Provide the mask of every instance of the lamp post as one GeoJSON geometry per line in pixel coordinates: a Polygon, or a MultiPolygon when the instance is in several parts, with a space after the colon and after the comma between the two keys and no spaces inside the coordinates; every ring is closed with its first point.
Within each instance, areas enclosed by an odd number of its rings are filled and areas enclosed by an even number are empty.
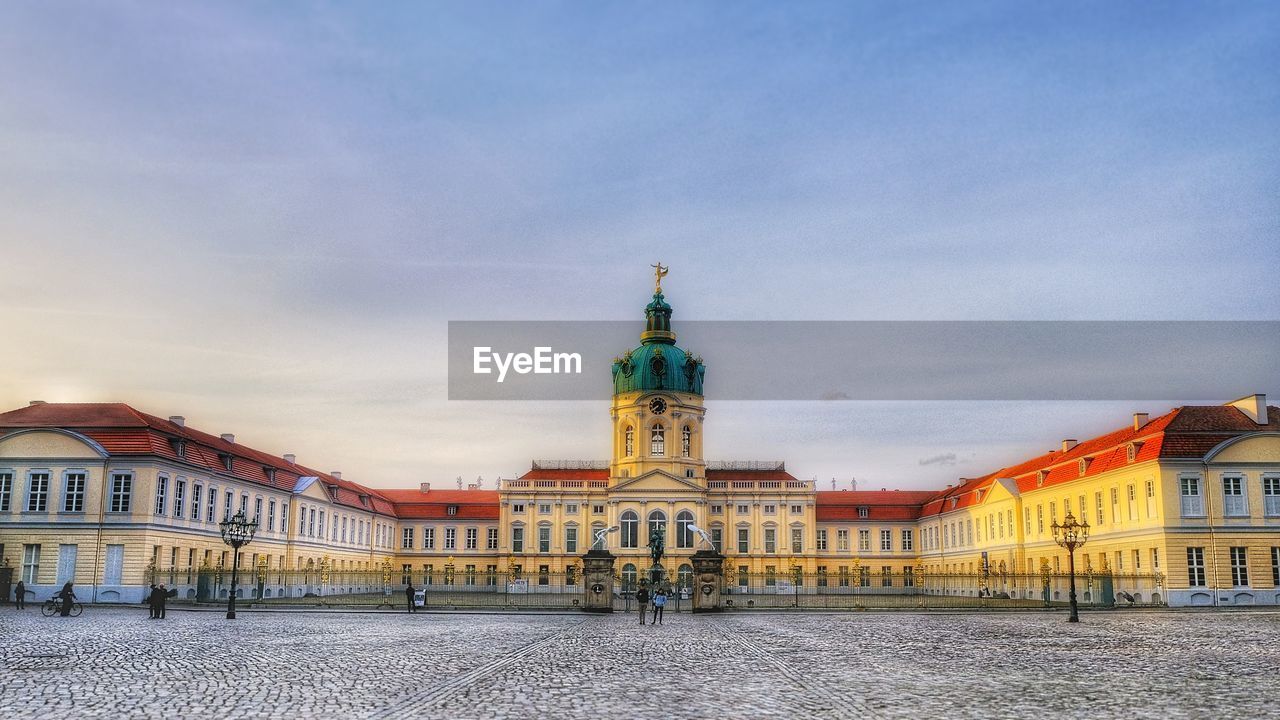
{"type": "Polygon", "coordinates": [[[221,534],[223,541],[234,549],[232,576],[226,618],[235,620],[236,614],[235,606],[238,589],[238,567],[241,548],[251,542],[258,526],[256,521],[246,520],[245,512],[241,511],[220,523],[221,534]]]}
{"type": "Polygon", "coordinates": [[[1082,523],[1077,522],[1072,513],[1068,510],[1061,524],[1054,522],[1051,527],[1055,543],[1064,548],[1068,551],[1069,593],[1070,609],[1069,622],[1079,622],[1074,569],[1074,553],[1076,549],[1082,546],[1087,542],[1090,528],[1087,519],[1082,523]]]}

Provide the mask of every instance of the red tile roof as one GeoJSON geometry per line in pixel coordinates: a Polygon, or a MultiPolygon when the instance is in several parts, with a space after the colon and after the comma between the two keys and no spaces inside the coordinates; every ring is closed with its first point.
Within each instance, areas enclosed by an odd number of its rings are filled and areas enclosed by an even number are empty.
{"type": "Polygon", "coordinates": [[[497,520],[499,516],[499,492],[492,490],[430,490],[426,492],[409,489],[383,490],[383,494],[396,506],[398,516],[402,519],[447,519],[470,520],[497,520]],[[447,512],[450,505],[456,508],[455,514],[451,515],[447,512]]]}
{"type": "Polygon", "coordinates": [[[816,519],[821,522],[872,520],[913,520],[918,518],[922,504],[936,493],[932,491],[816,491],[816,519]],[[868,514],[866,518],[858,516],[861,507],[867,508],[868,514]]]}
{"type": "Polygon", "coordinates": [[[536,468],[528,471],[519,478],[523,480],[608,480],[610,472],[606,469],[546,469],[536,468]]]}

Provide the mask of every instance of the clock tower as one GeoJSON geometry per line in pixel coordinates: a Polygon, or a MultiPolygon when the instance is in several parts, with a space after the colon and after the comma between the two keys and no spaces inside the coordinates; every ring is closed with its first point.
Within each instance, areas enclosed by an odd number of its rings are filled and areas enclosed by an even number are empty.
{"type": "Polygon", "coordinates": [[[664,299],[660,282],[668,269],[660,264],[655,266],[655,293],[645,309],[646,325],[639,346],[616,358],[612,366],[613,384],[612,418],[613,446],[610,473],[613,484],[657,471],[693,481],[705,487],[705,463],[703,453],[703,421],[705,413],[703,390],[704,365],[701,358],[676,346],[676,335],[671,329],[671,308],[664,299]]]}

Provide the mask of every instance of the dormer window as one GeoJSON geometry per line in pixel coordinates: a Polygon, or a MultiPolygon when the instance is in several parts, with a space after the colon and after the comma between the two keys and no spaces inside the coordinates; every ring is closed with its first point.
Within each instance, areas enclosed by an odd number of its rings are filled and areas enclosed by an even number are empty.
{"type": "Polygon", "coordinates": [[[219,456],[223,466],[225,470],[232,471],[233,467],[233,456],[229,454],[225,453],[221,453],[219,456]]]}
{"type": "Polygon", "coordinates": [[[959,499],[955,497],[951,497],[950,500],[949,505],[950,503],[950,508],[953,509],[957,506],[958,500],[959,499]]]}
{"type": "Polygon", "coordinates": [[[981,501],[983,497],[983,491],[982,489],[979,489],[975,490],[975,497],[977,501],[981,501]]]}
{"type": "Polygon", "coordinates": [[[458,509],[458,505],[448,505],[447,508],[447,513],[449,516],[453,516],[457,515],[458,509]]]}
{"type": "Polygon", "coordinates": [[[172,448],[176,456],[180,459],[185,459],[187,447],[187,443],[185,439],[174,437],[169,440],[172,448]]]}
{"type": "Polygon", "coordinates": [[[274,483],[276,475],[276,469],[272,467],[268,466],[264,466],[263,469],[264,474],[268,482],[274,483]]]}
{"type": "Polygon", "coordinates": [[[1081,458],[1078,462],[1078,473],[1081,477],[1085,475],[1089,465],[1089,458],[1081,458]]]}
{"type": "Polygon", "coordinates": [[[1126,448],[1126,456],[1128,462],[1134,462],[1142,443],[1129,443],[1126,448]]]}
{"type": "MultiPolygon", "coordinates": [[[[869,518],[869,508],[866,506],[859,506],[857,511],[859,518],[869,518]]],[[[954,498],[953,500],[953,507],[954,505],[954,498]]]]}
{"type": "Polygon", "coordinates": [[[1049,470],[1040,470],[1037,475],[1037,487],[1041,487],[1046,480],[1049,473],[1049,470]]]}

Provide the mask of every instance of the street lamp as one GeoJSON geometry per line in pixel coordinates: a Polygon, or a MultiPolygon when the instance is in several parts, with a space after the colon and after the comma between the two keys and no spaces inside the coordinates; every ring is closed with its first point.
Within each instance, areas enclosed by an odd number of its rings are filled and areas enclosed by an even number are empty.
{"type": "Polygon", "coordinates": [[[234,549],[232,576],[226,618],[235,620],[236,614],[235,606],[238,589],[238,567],[241,547],[251,542],[258,526],[256,520],[252,521],[246,519],[245,512],[241,511],[220,523],[221,534],[223,541],[234,549]]]}
{"type": "Polygon", "coordinates": [[[1056,520],[1051,527],[1055,543],[1068,551],[1069,591],[1070,609],[1069,622],[1079,622],[1074,569],[1074,553],[1076,549],[1087,543],[1090,527],[1086,519],[1083,523],[1078,523],[1069,510],[1060,525],[1056,520]]]}

